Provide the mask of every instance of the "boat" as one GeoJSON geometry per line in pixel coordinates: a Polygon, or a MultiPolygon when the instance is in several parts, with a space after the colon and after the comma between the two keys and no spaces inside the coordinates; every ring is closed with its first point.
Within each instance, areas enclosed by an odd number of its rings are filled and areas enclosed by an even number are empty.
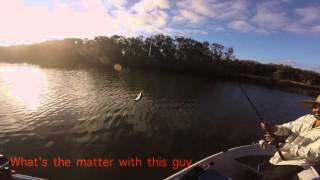
{"type": "Polygon", "coordinates": [[[40,178],[26,175],[20,174],[12,174],[12,178],[9,180],[48,180],[46,179],[40,178]]]}
{"type": "Polygon", "coordinates": [[[16,173],[13,169],[12,171],[10,163],[9,161],[4,155],[0,154],[0,180],[46,180],[46,179],[35,177],[27,175],[16,173]]]}
{"type": "MultiPolygon", "coordinates": [[[[267,145],[265,149],[262,149],[258,143],[257,144],[247,145],[237,147],[229,149],[223,152],[220,152],[203,159],[184,169],[176,173],[165,179],[166,180],[244,180],[257,179],[263,170],[267,165],[270,158],[276,151],[275,146],[267,145]]],[[[311,166],[311,167],[302,171],[298,173],[299,180],[315,180],[320,179],[318,172],[320,166],[311,166]]]]}

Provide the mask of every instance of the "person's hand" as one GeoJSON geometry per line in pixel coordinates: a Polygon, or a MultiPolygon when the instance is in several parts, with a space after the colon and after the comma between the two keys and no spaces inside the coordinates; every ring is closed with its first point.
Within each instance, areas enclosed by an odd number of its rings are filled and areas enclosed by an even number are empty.
{"type": "Polygon", "coordinates": [[[274,135],[269,133],[268,131],[264,136],[266,141],[269,143],[267,144],[271,144],[275,142],[276,138],[274,135]]]}
{"type": "Polygon", "coordinates": [[[272,124],[265,122],[260,122],[260,128],[265,131],[270,132],[272,133],[276,131],[276,127],[272,124]]]}
{"type": "Polygon", "coordinates": [[[262,130],[266,130],[266,126],[267,126],[266,122],[260,122],[260,127],[262,130]]]}

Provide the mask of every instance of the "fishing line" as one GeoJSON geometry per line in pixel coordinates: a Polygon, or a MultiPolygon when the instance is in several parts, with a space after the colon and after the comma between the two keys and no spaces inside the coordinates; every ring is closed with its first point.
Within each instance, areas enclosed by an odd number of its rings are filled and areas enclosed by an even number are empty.
{"type": "Polygon", "coordinates": [[[249,102],[251,106],[254,110],[256,114],[262,122],[265,122],[264,119],[259,112],[255,106],[246,92],[243,88],[239,82],[238,84],[241,90],[245,96],[246,98],[249,102]]]}
{"type": "MultiPolygon", "coordinates": [[[[245,96],[246,98],[249,102],[251,106],[254,110],[256,114],[260,119],[261,122],[265,123],[264,119],[259,112],[255,106],[246,92],[239,82],[238,84],[241,90],[245,96]]],[[[285,160],[284,156],[283,155],[279,149],[279,143],[277,142],[275,142],[276,151],[277,151],[281,159],[281,160],[285,160]]],[[[272,134],[269,129],[266,129],[266,132],[270,134],[272,134]]]]}

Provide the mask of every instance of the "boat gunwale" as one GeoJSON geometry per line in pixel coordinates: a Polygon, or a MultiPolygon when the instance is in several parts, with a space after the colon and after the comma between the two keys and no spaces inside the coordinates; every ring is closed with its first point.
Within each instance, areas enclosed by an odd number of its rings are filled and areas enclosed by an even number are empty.
{"type": "Polygon", "coordinates": [[[208,161],[213,158],[229,151],[238,150],[242,148],[246,148],[256,146],[260,146],[257,144],[252,144],[248,145],[244,145],[231,148],[228,149],[224,151],[220,151],[220,152],[214,154],[200,160],[188,167],[179,171],[168,177],[163,180],[170,180],[174,178],[179,175],[184,174],[185,172],[190,170],[196,166],[205,162],[208,161]]]}

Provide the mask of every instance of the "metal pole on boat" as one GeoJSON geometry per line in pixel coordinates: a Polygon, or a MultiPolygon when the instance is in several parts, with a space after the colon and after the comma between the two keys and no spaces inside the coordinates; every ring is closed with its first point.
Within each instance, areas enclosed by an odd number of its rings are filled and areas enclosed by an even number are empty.
{"type": "MultiPolygon", "coordinates": [[[[249,102],[251,106],[252,107],[259,118],[261,122],[265,123],[265,120],[264,119],[259,112],[255,106],[246,92],[239,82],[238,84],[241,90],[245,96],[246,98],[249,102]]],[[[283,155],[279,149],[279,144],[277,141],[275,144],[276,150],[278,153],[281,159],[281,160],[285,160],[284,156],[283,155]]],[[[269,129],[266,129],[266,131],[270,134],[272,134],[269,129]]]]}

